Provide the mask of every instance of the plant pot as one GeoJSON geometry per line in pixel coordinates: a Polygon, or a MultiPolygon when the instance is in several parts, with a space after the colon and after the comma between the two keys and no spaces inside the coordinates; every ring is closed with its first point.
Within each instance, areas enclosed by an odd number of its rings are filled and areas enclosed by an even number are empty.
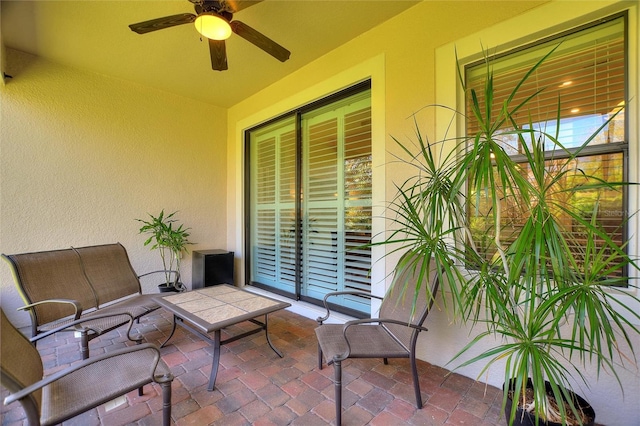
{"type": "Polygon", "coordinates": [[[170,284],[164,283],[157,286],[160,293],[171,292],[180,292],[180,290],[172,283],[170,284]]]}
{"type": "MultiPolygon", "coordinates": [[[[559,423],[543,421],[542,419],[536,422],[535,415],[525,411],[519,407],[516,410],[515,419],[511,426],[563,426],[559,423]]],[[[588,402],[580,396],[571,391],[568,391],[574,400],[576,405],[584,412],[589,419],[583,426],[593,426],[595,423],[595,412],[588,402]]],[[[505,416],[506,422],[508,425],[513,402],[511,398],[508,398],[506,402],[505,411],[505,416]]],[[[550,382],[546,381],[545,386],[547,393],[551,392],[550,382]]],[[[527,388],[533,388],[530,378],[527,384],[527,388]]],[[[513,387],[514,380],[509,381],[511,387],[513,387]]]]}

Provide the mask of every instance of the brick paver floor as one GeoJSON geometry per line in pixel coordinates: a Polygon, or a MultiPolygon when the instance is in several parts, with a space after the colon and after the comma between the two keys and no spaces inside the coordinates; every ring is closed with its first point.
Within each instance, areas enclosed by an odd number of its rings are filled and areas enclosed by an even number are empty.
{"type": "MultiPolygon", "coordinates": [[[[296,425],[307,426],[332,424],[335,420],[333,376],[333,366],[317,369],[317,343],[314,331],[316,322],[288,311],[280,311],[269,316],[269,333],[274,345],[285,355],[281,360],[268,346],[263,332],[222,347],[220,366],[215,391],[206,391],[211,365],[211,350],[205,342],[180,328],[162,352],[163,359],[171,368],[176,378],[173,383],[172,418],[176,425],[296,425]]],[[[390,360],[388,366],[376,359],[347,360],[343,365],[343,426],[368,425],[464,425],[475,426],[504,425],[504,419],[501,413],[499,390],[424,362],[418,362],[424,407],[416,410],[408,360],[390,360]]],[[[125,403],[107,412],[102,406],[75,418],[64,425],[161,425],[161,399],[159,386],[149,384],[140,398],[135,390],[127,395],[125,403]]],[[[60,333],[37,344],[48,375],[80,359],[79,344],[70,334],[60,333]]],[[[161,309],[143,318],[136,326],[147,342],[160,344],[171,330],[171,314],[161,309]]],[[[91,355],[114,350],[130,344],[124,336],[122,328],[90,341],[91,355]]],[[[1,408],[2,425],[26,425],[23,411],[17,404],[1,408]]],[[[229,329],[235,335],[246,326],[242,324],[229,329]]],[[[2,399],[7,391],[2,389],[2,399]]]]}

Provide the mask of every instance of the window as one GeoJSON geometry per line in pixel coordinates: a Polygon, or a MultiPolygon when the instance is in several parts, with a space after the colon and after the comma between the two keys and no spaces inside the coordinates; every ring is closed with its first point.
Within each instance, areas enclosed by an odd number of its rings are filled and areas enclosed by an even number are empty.
{"type": "MultiPolygon", "coordinates": [[[[247,198],[250,214],[246,221],[249,228],[247,246],[249,283],[298,299],[320,304],[327,292],[343,290],[371,291],[371,251],[363,246],[371,241],[372,210],[371,84],[367,82],[330,98],[307,106],[247,132],[248,148],[249,191],[247,198]]],[[[344,312],[356,315],[370,312],[369,299],[343,295],[339,300],[344,312]]]]}
{"type": "MultiPolygon", "coordinates": [[[[499,107],[528,70],[542,57],[557,45],[555,52],[529,78],[512,104],[516,105],[540,89],[544,89],[517,118],[520,126],[526,127],[528,123],[551,134],[555,134],[559,117],[559,143],[570,151],[578,149],[590,135],[610,120],[574,161],[573,172],[557,184],[556,201],[580,206],[585,218],[594,217],[619,245],[625,241],[626,200],[622,191],[603,190],[564,192],[563,188],[584,183],[581,171],[609,182],[618,182],[627,178],[628,132],[624,107],[627,96],[626,31],[626,15],[617,15],[544,42],[493,58],[491,62],[494,74],[495,106],[499,107]]],[[[468,212],[475,240],[488,242],[479,249],[488,257],[494,256],[489,243],[494,238],[489,231],[492,227],[487,218],[489,203],[483,203],[484,198],[470,194],[470,200],[478,200],[477,205],[472,205],[468,212]]],[[[517,209],[518,199],[505,198],[502,203],[501,220],[504,225],[501,230],[501,240],[508,243],[519,233],[524,220],[523,213],[517,209]]],[[[484,83],[481,79],[487,69],[484,63],[466,66],[465,76],[468,87],[474,87],[479,94],[484,83]]],[[[570,217],[558,217],[566,232],[571,232],[577,254],[581,249],[580,224],[570,217]]],[[[556,145],[545,146],[548,169],[558,168],[559,160],[568,158],[567,152],[556,145]]],[[[517,137],[506,135],[500,142],[504,149],[512,154],[515,160],[522,158],[523,149],[517,137]]],[[[478,130],[478,124],[469,112],[466,124],[466,134],[475,134],[478,130]]],[[[521,174],[526,177],[531,173],[525,161],[521,165],[521,174]]]]}

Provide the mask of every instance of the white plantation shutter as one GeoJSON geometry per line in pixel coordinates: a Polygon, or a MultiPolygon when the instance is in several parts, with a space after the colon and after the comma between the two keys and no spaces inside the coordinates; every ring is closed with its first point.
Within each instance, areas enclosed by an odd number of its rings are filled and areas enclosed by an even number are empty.
{"type": "Polygon", "coordinates": [[[257,155],[256,172],[256,192],[257,196],[256,205],[255,224],[257,249],[254,255],[256,260],[256,273],[264,279],[270,282],[275,282],[276,276],[275,260],[276,256],[276,244],[274,220],[275,214],[275,146],[275,137],[270,136],[258,141],[255,146],[257,155]]]}
{"type": "Polygon", "coordinates": [[[295,127],[293,121],[289,119],[261,130],[254,135],[251,145],[251,190],[253,197],[251,205],[252,236],[252,257],[251,274],[253,279],[284,291],[295,291],[295,273],[294,250],[295,234],[290,232],[295,223],[295,127]]]}
{"type": "Polygon", "coordinates": [[[372,212],[371,208],[372,186],[371,127],[371,112],[370,107],[362,108],[357,107],[355,111],[345,115],[344,171],[344,198],[345,202],[344,213],[345,274],[344,272],[345,288],[351,290],[370,291],[371,285],[369,273],[371,266],[371,253],[369,248],[362,248],[363,244],[370,242],[371,236],[372,212]]]}
{"type": "Polygon", "coordinates": [[[281,135],[279,147],[279,172],[278,176],[279,192],[279,209],[278,225],[280,241],[279,246],[279,269],[278,280],[281,287],[291,291],[295,290],[296,276],[295,249],[296,234],[295,225],[296,218],[295,211],[296,189],[296,141],[294,128],[287,127],[286,132],[281,135]]]}
{"type": "Polygon", "coordinates": [[[337,291],[338,285],[338,208],[337,204],[338,180],[338,119],[332,112],[308,121],[307,138],[303,138],[303,151],[307,152],[305,164],[307,170],[303,194],[304,236],[303,279],[308,285],[303,293],[309,296],[319,298],[328,291],[337,291]]]}
{"type": "MultiPolygon", "coordinates": [[[[329,107],[303,115],[303,152],[305,176],[303,183],[302,205],[304,218],[303,259],[302,268],[304,285],[301,291],[303,295],[316,299],[322,299],[327,292],[345,290],[358,290],[369,292],[371,287],[369,272],[371,265],[370,250],[358,247],[370,242],[371,235],[371,122],[370,101],[368,97],[359,96],[329,107]]],[[[368,300],[356,297],[343,297],[340,303],[344,306],[361,311],[368,310],[368,300]]]]}
{"type": "MultiPolygon", "coordinates": [[[[250,132],[249,146],[250,174],[250,283],[297,295],[307,300],[320,302],[327,292],[352,289],[370,292],[371,254],[369,248],[362,248],[371,241],[371,200],[372,192],[370,91],[366,90],[317,108],[311,108],[250,132]],[[295,121],[300,118],[300,141],[296,140],[295,121]]],[[[343,297],[334,301],[348,309],[368,313],[370,309],[368,299],[356,297],[343,297]]]]}

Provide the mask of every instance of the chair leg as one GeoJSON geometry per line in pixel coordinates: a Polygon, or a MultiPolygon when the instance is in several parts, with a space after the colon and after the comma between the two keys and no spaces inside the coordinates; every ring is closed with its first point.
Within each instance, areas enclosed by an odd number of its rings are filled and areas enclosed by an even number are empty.
{"type": "Polygon", "coordinates": [[[163,402],[163,426],[170,426],[171,420],[171,396],[172,392],[171,385],[171,381],[161,383],[163,402]]]}
{"type": "Polygon", "coordinates": [[[341,361],[334,361],[334,377],[335,395],[336,417],[336,426],[341,426],[342,398],[342,372],[341,361]]]}
{"type": "MultiPolygon", "coordinates": [[[[142,397],[144,393],[143,386],[142,386],[138,388],[138,396],[142,397]]],[[[140,338],[136,339],[135,340],[136,344],[138,345],[142,344],[142,338],[141,336],[137,336],[140,338]]]]}
{"type": "Polygon", "coordinates": [[[320,344],[318,344],[318,367],[321,371],[322,368],[323,362],[323,353],[320,344]]]}
{"type": "Polygon", "coordinates": [[[420,409],[422,408],[422,401],[419,382],[418,373],[417,369],[415,353],[411,353],[410,360],[412,371],[416,401],[417,408],[420,409]]]}

